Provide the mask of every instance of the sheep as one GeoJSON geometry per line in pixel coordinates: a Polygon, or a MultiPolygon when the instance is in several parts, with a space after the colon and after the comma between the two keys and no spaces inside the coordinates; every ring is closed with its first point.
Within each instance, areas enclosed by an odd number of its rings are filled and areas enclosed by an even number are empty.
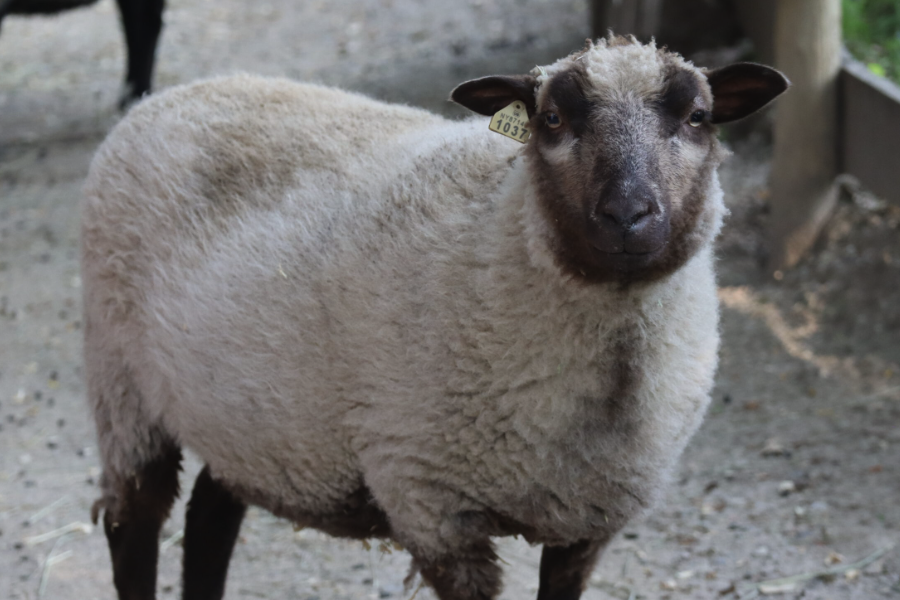
{"type": "Polygon", "coordinates": [[[538,599],[577,599],[602,550],[627,522],[653,505],[705,411],[717,361],[718,317],[712,245],[725,211],[715,169],[725,155],[715,137],[716,125],[752,114],[785,90],[789,82],[774,69],[746,62],[705,72],[675,54],[629,38],[609,37],[526,75],[485,77],[460,84],[450,99],[484,116],[521,102],[532,134],[524,145],[490,132],[483,117],[454,122],[417,108],[392,105],[326,87],[241,75],[173,88],[133,108],[98,150],[85,186],[82,234],[86,377],[103,461],[102,492],[92,516],[103,516],[119,598],[154,598],[158,534],[177,494],[181,447],[191,448],[205,463],[191,495],[185,524],[183,598],[221,598],[230,555],[247,504],[339,537],[393,539],[412,554],[411,576],[418,572],[442,600],[488,600],[501,591],[501,571],[491,537],[517,535],[543,547],[538,599]]]}
{"type": "MultiPolygon", "coordinates": [[[[127,71],[124,86],[119,99],[119,107],[123,109],[150,92],[157,43],[162,27],[162,17],[164,6],[164,0],[117,0],[127,45],[127,71]]],[[[0,0],[0,24],[8,14],[50,14],[92,4],[97,0],[0,0]]]]}

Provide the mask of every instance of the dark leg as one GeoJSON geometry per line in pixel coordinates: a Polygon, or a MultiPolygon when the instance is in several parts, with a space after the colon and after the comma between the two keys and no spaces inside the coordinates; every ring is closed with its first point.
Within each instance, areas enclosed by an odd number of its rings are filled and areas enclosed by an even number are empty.
{"type": "Polygon", "coordinates": [[[499,594],[501,587],[501,570],[497,563],[497,556],[490,540],[477,541],[463,549],[459,554],[436,561],[415,561],[423,578],[435,591],[440,600],[492,600],[499,594]]]}
{"type": "Polygon", "coordinates": [[[247,506],[212,478],[206,466],[197,478],[187,510],[184,541],[183,576],[183,600],[218,600],[222,598],[230,559],[247,506]]]}
{"type": "Polygon", "coordinates": [[[127,47],[127,59],[126,92],[119,104],[123,109],[130,101],[135,100],[150,92],[157,43],[162,27],[162,15],[164,7],[164,0],[117,0],[121,14],[127,47]]]}
{"type": "Polygon", "coordinates": [[[178,494],[178,474],[181,457],[180,449],[173,449],[164,456],[144,466],[135,476],[124,483],[124,488],[117,491],[114,510],[106,510],[104,517],[104,527],[110,549],[113,566],[114,581],[120,600],[151,600],[155,598],[159,536],[163,521],[167,518],[172,505],[178,494]]]}
{"type": "Polygon", "coordinates": [[[566,547],[557,547],[545,546],[542,553],[540,569],[540,578],[538,600],[579,600],[587,581],[601,551],[606,545],[606,541],[590,541],[586,540],[566,547]]]}

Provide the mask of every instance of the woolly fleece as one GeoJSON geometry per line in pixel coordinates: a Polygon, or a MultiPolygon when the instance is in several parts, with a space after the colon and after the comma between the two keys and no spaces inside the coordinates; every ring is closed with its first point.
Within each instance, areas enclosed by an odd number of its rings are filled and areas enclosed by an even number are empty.
{"type": "MultiPolygon", "coordinates": [[[[483,117],[455,123],[414,108],[382,104],[355,94],[283,80],[238,76],[178,87],[140,103],[115,129],[96,155],[85,189],[83,235],[87,378],[103,456],[105,507],[115,512],[118,491],[139,468],[172,444],[189,447],[208,463],[212,474],[271,510],[302,523],[340,509],[343,501],[365,485],[388,516],[394,537],[422,557],[442,556],[485,534],[479,515],[489,512],[528,526],[530,541],[557,544],[608,537],[655,501],[706,408],[716,362],[718,317],[711,244],[724,211],[715,174],[705,184],[704,244],[682,268],[657,282],[632,286],[590,285],[562,272],[555,263],[521,145],[490,132],[483,117]]],[[[629,70],[630,85],[659,85],[661,62],[637,45],[643,71],[629,70]]]]}

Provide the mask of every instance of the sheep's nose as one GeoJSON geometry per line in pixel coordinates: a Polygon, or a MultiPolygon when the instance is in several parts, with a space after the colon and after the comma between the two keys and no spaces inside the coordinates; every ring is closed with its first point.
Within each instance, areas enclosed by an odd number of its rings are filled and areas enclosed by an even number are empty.
{"type": "Polygon", "coordinates": [[[645,222],[654,213],[655,200],[651,190],[646,186],[638,186],[629,190],[613,189],[603,197],[597,207],[596,212],[601,219],[621,230],[633,230],[645,222]]]}
{"type": "Polygon", "coordinates": [[[632,229],[641,223],[641,221],[649,217],[651,213],[650,203],[615,202],[604,205],[600,212],[603,217],[610,220],[621,229],[626,230],[632,229]]]}

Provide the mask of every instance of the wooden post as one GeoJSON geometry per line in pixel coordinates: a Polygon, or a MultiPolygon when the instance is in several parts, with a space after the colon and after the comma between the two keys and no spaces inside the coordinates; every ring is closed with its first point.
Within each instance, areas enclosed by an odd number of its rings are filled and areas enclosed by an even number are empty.
{"type": "Polygon", "coordinates": [[[792,82],[792,88],[780,99],[776,110],[771,188],[772,221],[770,266],[774,270],[793,266],[811,246],[836,202],[837,192],[834,182],[838,167],[838,138],[837,85],[841,59],[841,0],[782,0],[778,3],[775,21],[775,50],[776,66],[784,72],[792,82]]]}
{"type": "Polygon", "coordinates": [[[610,29],[615,33],[624,35],[633,34],[642,41],[646,42],[658,32],[662,4],[662,0],[592,0],[591,7],[592,28],[594,37],[605,37],[610,29]]]}

